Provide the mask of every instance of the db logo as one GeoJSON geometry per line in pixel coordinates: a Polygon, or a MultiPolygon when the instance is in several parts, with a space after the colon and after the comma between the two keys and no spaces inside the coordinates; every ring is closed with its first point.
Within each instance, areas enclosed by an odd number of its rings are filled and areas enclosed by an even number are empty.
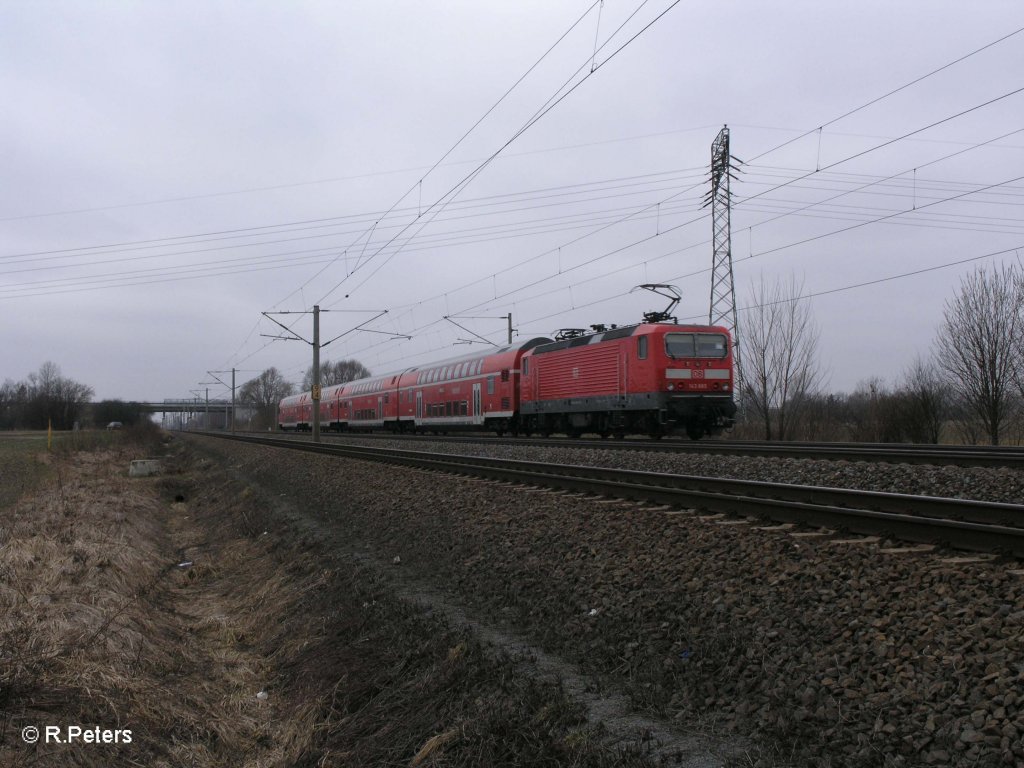
{"type": "Polygon", "coordinates": [[[705,373],[703,369],[693,369],[692,373],[692,377],[696,379],[702,379],[705,377],[705,373]]]}

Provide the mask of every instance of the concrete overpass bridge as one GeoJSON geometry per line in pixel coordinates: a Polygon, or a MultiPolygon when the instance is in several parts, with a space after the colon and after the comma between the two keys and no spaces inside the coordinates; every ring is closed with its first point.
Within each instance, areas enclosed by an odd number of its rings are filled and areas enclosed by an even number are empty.
{"type": "MultiPolygon", "coordinates": [[[[136,401],[140,411],[152,414],[162,414],[162,425],[169,429],[184,429],[188,428],[209,429],[229,429],[231,425],[232,404],[230,400],[207,400],[203,398],[192,398],[188,399],[169,399],[161,401],[136,401]]],[[[235,413],[236,425],[240,427],[252,416],[252,408],[235,403],[235,413]]]]}

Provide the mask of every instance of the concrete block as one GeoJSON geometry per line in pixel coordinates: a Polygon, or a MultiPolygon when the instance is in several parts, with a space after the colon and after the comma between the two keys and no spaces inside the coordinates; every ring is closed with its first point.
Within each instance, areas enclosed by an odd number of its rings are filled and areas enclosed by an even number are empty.
{"type": "Polygon", "coordinates": [[[159,474],[161,470],[161,464],[159,459],[144,459],[142,460],[133,460],[130,465],[129,472],[129,477],[146,477],[159,474]]]}

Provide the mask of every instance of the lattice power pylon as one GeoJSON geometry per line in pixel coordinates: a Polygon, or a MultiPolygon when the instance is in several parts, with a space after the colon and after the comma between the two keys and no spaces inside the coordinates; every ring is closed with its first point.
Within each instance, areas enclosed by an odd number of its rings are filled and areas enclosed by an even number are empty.
{"type": "Polygon", "coordinates": [[[733,340],[736,366],[739,370],[739,342],[737,328],[737,317],[731,251],[731,203],[730,182],[734,168],[730,152],[728,127],[724,126],[713,142],[711,153],[711,189],[705,199],[705,205],[710,203],[712,207],[713,245],[713,264],[710,301],[709,324],[723,326],[729,330],[733,340]]]}

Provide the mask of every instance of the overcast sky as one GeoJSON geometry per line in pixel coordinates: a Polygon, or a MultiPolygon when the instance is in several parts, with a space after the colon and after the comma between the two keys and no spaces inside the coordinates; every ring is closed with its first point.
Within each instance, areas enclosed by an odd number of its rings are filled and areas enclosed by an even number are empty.
{"type": "MultiPolygon", "coordinates": [[[[502,343],[508,311],[521,339],[594,323],[629,323],[665,302],[632,287],[656,281],[681,288],[680,320],[708,321],[712,221],[702,207],[712,140],[724,123],[730,126],[733,155],[745,162],[733,186],[732,242],[740,319],[756,282],[796,278],[811,295],[831,390],[847,391],[873,375],[895,384],[914,356],[930,352],[945,303],[970,269],[1017,262],[1024,239],[1024,91],[1024,8],[1019,1],[721,3],[708,0],[453,2],[0,2],[0,378],[20,379],[48,360],[95,389],[97,398],[156,399],[190,397],[215,372],[239,368],[239,383],[274,365],[298,383],[312,356],[307,344],[266,338],[281,331],[260,312],[322,308],[322,339],[345,335],[322,350],[323,359],[356,358],[377,373],[466,353],[473,333],[502,343]],[[526,130],[519,129],[573,88],[526,130]]],[[[310,316],[280,316],[302,336],[312,336],[310,316]]]]}

